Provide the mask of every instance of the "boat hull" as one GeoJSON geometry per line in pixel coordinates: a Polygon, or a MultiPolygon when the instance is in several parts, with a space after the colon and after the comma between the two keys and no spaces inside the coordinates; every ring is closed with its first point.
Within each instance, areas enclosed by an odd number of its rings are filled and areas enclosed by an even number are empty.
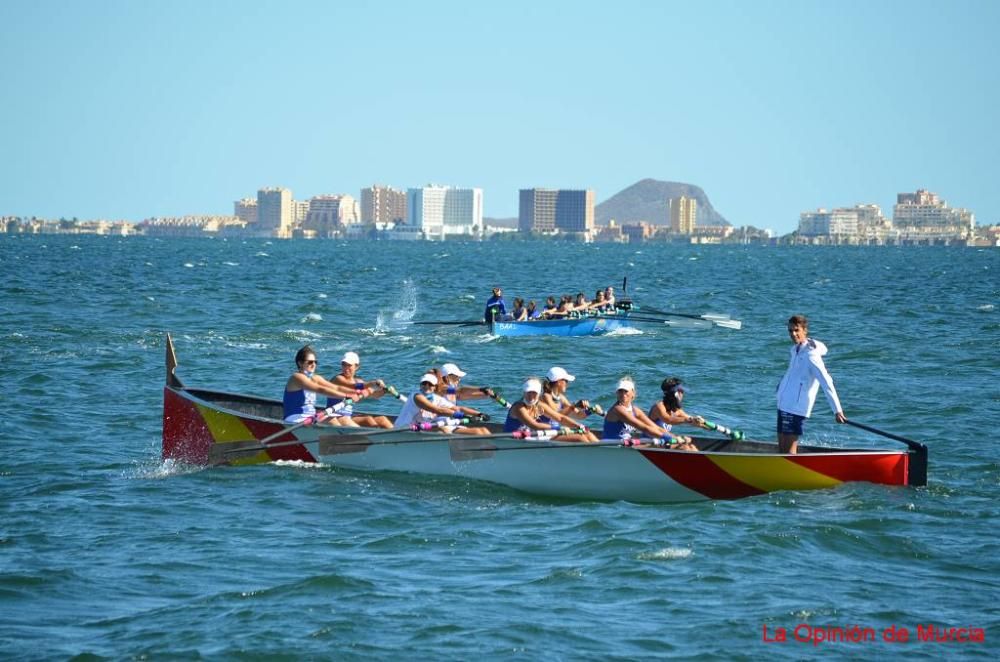
{"type": "Polygon", "coordinates": [[[900,486],[914,484],[910,477],[926,475],[926,456],[900,450],[837,450],[804,446],[798,455],[780,455],[772,443],[701,438],[695,440],[702,452],[686,452],[655,448],[628,448],[613,442],[590,444],[526,441],[509,438],[480,438],[431,432],[391,431],[318,425],[300,427],[273,438],[266,449],[257,441],[276,434],[289,427],[279,419],[281,402],[258,398],[168,385],[164,388],[163,458],[198,464],[257,464],[283,460],[318,463],[364,471],[395,471],[490,481],[532,494],[571,499],[618,500],[647,503],[661,503],[743,498],[776,491],[830,488],[845,482],[860,481],[900,486]]]}
{"type": "Polygon", "coordinates": [[[631,328],[626,315],[622,316],[609,316],[563,319],[540,320],[519,322],[507,321],[499,321],[491,323],[491,334],[503,337],[548,335],[555,336],[582,336],[599,335],[620,329],[631,328]]]}

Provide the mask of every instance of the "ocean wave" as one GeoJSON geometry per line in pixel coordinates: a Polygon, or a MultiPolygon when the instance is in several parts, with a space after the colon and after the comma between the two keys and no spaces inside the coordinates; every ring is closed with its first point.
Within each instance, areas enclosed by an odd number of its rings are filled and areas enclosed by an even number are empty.
{"type": "Polygon", "coordinates": [[[322,316],[318,313],[308,313],[305,317],[300,320],[300,322],[315,322],[323,320],[322,316]]]}
{"type": "Polygon", "coordinates": [[[607,336],[621,336],[644,335],[644,331],[640,329],[632,327],[620,327],[603,334],[607,336]]]}
{"type": "Polygon", "coordinates": [[[440,345],[432,345],[429,349],[431,353],[436,354],[451,354],[451,351],[445,347],[440,345]]]}
{"type": "Polygon", "coordinates": [[[982,304],[984,305],[977,306],[976,310],[983,312],[989,312],[993,311],[995,307],[994,304],[982,304]]]}
{"type": "Polygon", "coordinates": [[[688,548],[679,548],[670,547],[650,552],[643,552],[637,555],[637,560],[673,560],[690,558],[693,554],[693,550],[688,548]]]}

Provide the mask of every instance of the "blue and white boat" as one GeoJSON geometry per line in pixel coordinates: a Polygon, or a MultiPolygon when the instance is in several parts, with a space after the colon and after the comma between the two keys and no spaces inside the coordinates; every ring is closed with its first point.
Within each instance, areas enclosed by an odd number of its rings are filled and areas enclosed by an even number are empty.
{"type": "Polygon", "coordinates": [[[527,321],[495,321],[490,324],[490,334],[503,337],[516,336],[548,335],[557,336],[581,336],[598,335],[624,328],[630,328],[627,311],[612,314],[590,317],[568,318],[527,321]]]}

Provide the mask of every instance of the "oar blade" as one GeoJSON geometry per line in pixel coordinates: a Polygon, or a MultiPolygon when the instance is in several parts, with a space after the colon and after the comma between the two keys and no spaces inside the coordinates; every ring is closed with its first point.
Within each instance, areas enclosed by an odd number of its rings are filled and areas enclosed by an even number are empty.
{"type": "Polygon", "coordinates": [[[740,330],[742,327],[742,322],[739,320],[725,320],[719,319],[717,320],[712,320],[713,324],[722,328],[727,328],[736,330],[740,330]]]}

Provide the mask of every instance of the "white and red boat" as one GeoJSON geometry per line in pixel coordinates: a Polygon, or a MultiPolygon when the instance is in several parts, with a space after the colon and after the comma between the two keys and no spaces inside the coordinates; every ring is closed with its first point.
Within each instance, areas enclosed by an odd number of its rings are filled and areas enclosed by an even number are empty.
{"type": "Polygon", "coordinates": [[[475,437],[442,433],[341,427],[320,422],[289,427],[282,419],[281,401],[185,386],[175,374],[177,364],[172,340],[168,335],[162,454],[165,459],[201,465],[244,465],[286,460],[310,462],[367,471],[390,471],[462,477],[505,485],[527,493],[564,498],[660,503],[742,498],[782,490],[822,489],[857,481],[896,486],[925,486],[928,455],[926,445],[893,436],[908,445],[907,450],[838,449],[800,445],[798,455],[780,454],[775,443],[723,438],[695,437],[699,453],[651,447],[626,447],[617,439],[592,444],[516,438],[494,423],[486,424],[496,435],[475,437]]]}

